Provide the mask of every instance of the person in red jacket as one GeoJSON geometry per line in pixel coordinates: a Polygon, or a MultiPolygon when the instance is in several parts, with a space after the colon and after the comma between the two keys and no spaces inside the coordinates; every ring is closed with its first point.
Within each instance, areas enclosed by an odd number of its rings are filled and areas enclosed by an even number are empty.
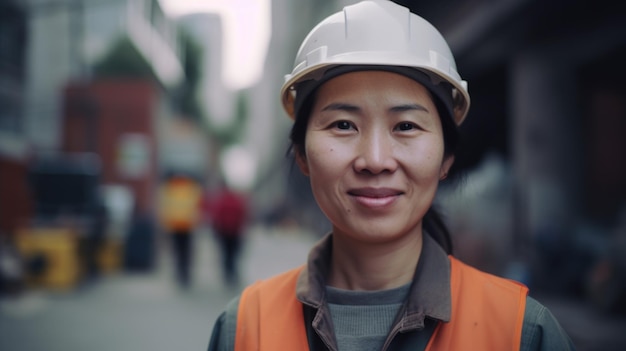
{"type": "Polygon", "coordinates": [[[212,226],[215,235],[219,242],[222,256],[222,266],[223,278],[226,284],[233,286],[237,285],[239,281],[239,273],[237,265],[238,258],[242,243],[245,227],[248,217],[248,208],[246,196],[230,188],[225,183],[215,196],[215,197],[209,200],[209,209],[212,226]]]}
{"type": "Polygon", "coordinates": [[[284,109],[294,121],[290,137],[297,166],[309,179],[315,200],[332,225],[332,230],[311,250],[306,265],[249,286],[229,304],[214,326],[208,350],[572,350],[574,346],[557,321],[545,307],[529,296],[527,286],[474,269],[453,257],[450,233],[432,206],[439,183],[448,177],[458,142],[458,126],[466,117],[470,103],[467,84],[457,72],[454,58],[441,34],[429,23],[406,8],[386,0],[368,0],[349,6],[322,21],[307,35],[298,52],[292,73],[287,75],[281,93],[284,109]]]}

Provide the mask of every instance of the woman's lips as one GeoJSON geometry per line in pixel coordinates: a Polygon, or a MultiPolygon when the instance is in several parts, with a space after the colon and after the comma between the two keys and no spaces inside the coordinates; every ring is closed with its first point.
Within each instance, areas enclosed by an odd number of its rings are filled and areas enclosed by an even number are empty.
{"type": "Polygon", "coordinates": [[[373,208],[379,208],[388,206],[394,202],[403,192],[396,189],[388,188],[358,188],[349,190],[348,194],[354,198],[356,202],[366,207],[373,208]]]}

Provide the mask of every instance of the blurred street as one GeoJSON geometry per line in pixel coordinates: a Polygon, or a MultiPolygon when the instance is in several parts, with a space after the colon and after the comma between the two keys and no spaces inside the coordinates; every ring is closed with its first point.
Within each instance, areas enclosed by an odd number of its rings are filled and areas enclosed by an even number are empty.
{"type": "MultiPolygon", "coordinates": [[[[182,290],[176,285],[169,247],[162,244],[158,269],[148,274],[133,274],[119,273],[106,277],[69,293],[29,292],[19,298],[0,300],[0,351],[66,350],[206,350],[213,323],[229,300],[239,292],[223,285],[221,280],[219,252],[209,231],[198,231],[194,238],[194,281],[190,290],[182,290]]],[[[261,279],[305,262],[307,252],[314,239],[289,232],[273,233],[269,236],[261,230],[253,230],[243,250],[241,271],[243,282],[247,284],[257,279],[261,279]]]]}
{"type": "MultiPolygon", "coordinates": [[[[202,350],[206,348],[213,323],[225,305],[238,291],[229,289],[222,284],[219,268],[219,253],[209,232],[197,231],[195,238],[195,265],[193,286],[187,291],[179,289],[175,284],[169,247],[162,245],[158,268],[152,273],[143,275],[120,273],[106,277],[68,293],[30,292],[17,299],[0,300],[0,349],[4,351],[59,350],[202,350]]],[[[257,226],[250,234],[242,256],[242,278],[245,284],[274,274],[305,262],[307,253],[315,238],[297,231],[267,232],[257,226]]],[[[580,350],[626,350],[626,318],[612,319],[575,301],[547,296],[535,296],[552,310],[574,340],[580,350]]]]}

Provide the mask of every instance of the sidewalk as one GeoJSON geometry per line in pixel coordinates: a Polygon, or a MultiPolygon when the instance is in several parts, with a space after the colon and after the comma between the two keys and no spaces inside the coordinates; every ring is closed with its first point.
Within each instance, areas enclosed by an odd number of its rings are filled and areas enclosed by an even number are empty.
{"type": "MultiPolygon", "coordinates": [[[[195,237],[194,276],[193,286],[187,291],[180,290],[175,283],[169,247],[162,247],[158,267],[155,272],[145,275],[119,273],[109,277],[105,277],[93,284],[68,293],[30,292],[17,299],[0,299],[0,351],[37,351],[42,350],[57,351],[108,350],[203,350],[207,347],[212,325],[228,301],[238,293],[223,286],[220,278],[219,253],[208,232],[198,232],[195,237]]],[[[257,228],[251,234],[243,252],[242,269],[242,281],[247,284],[304,263],[313,239],[293,233],[267,233],[257,228]]]]}

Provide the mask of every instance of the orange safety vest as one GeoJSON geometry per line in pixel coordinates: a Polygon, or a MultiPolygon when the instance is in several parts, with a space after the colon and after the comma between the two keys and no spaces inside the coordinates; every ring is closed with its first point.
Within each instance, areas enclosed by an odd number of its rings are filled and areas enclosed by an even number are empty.
{"type": "MultiPolygon", "coordinates": [[[[452,309],[450,323],[439,323],[426,347],[426,351],[445,350],[519,350],[528,289],[522,284],[485,273],[471,267],[450,256],[452,309]]],[[[303,307],[294,294],[298,276],[303,266],[269,279],[258,282],[245,289],[241,296],[238,310],[235,343],[235,351],[268,350],[309,350],[307,337],[303,319],[303,307]]]]}
{"type": "Polygon", "coordinates": [[[193,180],[184,178],[177,178],[169,181],[163,186],[161,195],[160,212],[161,222],[165,229],[169,231],[186,231],[192,229],[195,225],[198,219],[201,190],[200,186],[193,180]]]}

